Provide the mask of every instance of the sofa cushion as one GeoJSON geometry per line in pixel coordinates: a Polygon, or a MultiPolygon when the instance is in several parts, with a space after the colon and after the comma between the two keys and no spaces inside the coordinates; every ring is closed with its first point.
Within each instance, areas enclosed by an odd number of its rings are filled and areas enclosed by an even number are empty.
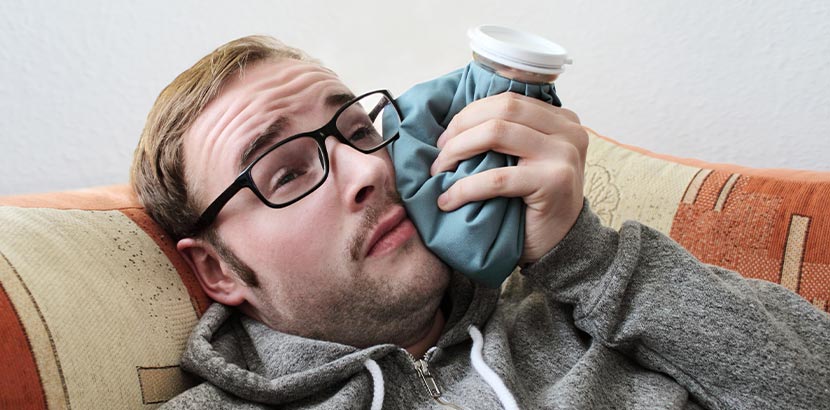
{"type": "Polygon", "coordinates": [[[622,144],[589,130],[590,143],[587,162],[585,192],[593,208],[607,225],[617,228],[627,219],[641,221],[669,235],[704,262],[737,271],[744,276],[778,283],[798,293],[820,309],[827,311],[830,296],[830,172],[822,172],[776,169],[757,169],[660,155],[635,147],[622,144]]]}
{"type": "Polygon", "coordinates": [[[191,382],[178,367],[180,355],[190,331],[209,302],[169,239],[141,209],[127,185],[72,192],[0,198],[0,273],[0,350],[4,358],[0,363],[0,408],[147,408],[163,402],[189,386],[191,382]]]}
{"type": "MultiPolygon", "coordinates": [[[[0,355],[0,408],[29,409],[56,408],[97,409],[152,409],[194,383],[177,366],[189,332],[209,302],[168,236],[146,214],[127,185],[73,191],[0,198],[0,355]]],[[[589,130],[591,141],[587,160],[585,194],[606,225],[618,227],[627,219],[639,220],[672,236],[703,261],[739,271],[744,276],[774,281],[792,289],[826,311],[830,294],[830,208],[830,172],[752,169],[659,155],[616,142],[589,130]]]]}

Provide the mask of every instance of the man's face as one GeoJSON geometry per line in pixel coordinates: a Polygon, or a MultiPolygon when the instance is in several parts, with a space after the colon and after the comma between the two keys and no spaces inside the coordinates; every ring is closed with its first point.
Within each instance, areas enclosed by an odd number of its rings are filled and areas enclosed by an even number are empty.
{"type": "MultiPolygon", "coordinates": [[[[330,159],[330,173],[324,184],[302,200],[286,208],[274,209],[267,207],[249,190],[243,189],[222,209],[213,225],[218,235],[235,255],[255,272],[260,284],[257,288],[244,286],[223,261],[217,261],[222,270],[235,278],[240,301],[248,314],[274,328],[285,332],[359,346],[382,342],[405,343],[409,332],[418,331],[433,318],[449,279],[449,269],[426,249],[397,199],[392,163],[385,149],[369,155],[361,153],[329,136],[325,143],[330,159]]],[[[331,97],[352,94],[332,72],[318,65],[294,60],[259,62],[229,81],[218,96],[208,105],[184,137],[184,150],[187,182],[203,209],[233,181],[240,171],[240,157],[269,126],[279,122],[278,138],[255,152],[252,158],[279,139],[320,127],[329,121],[343,100],[331,97]]]]}

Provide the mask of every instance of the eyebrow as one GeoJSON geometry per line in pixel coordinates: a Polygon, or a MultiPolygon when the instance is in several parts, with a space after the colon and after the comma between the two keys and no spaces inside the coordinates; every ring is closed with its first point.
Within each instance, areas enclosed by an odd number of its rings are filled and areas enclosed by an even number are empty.
{"type": "Polygon", "coordinates": [[[273,144],[283,134],[289,123],[288,117],[278,117],[261,133],[253,140],[241,155],[238,167],[240,171],[247,167],[252,157],[264,148],[273,144]]]}
{"type": "MultiPolygon", "coordinates": [[[[284,131],[288,127],[289,121],[287,117],[278,117],[262,132],[252,141],[242,154],[237,168],[241,172],[249,163],[254,156],[263,149],[272,145],[283,136],[284,131]]],[[[325,108],[338,108],[355,98],[351,92],[337,93],[327,96],[324,101],[325,108]]]]}
{"type": "Polygon", "coordinates": [[[355,98],[355,96],[351,93],[336,93],[338,94],[333,94],[326,97],[325,102],[325,106],[328,108],[338,108],[343,105],[355,98]]]}

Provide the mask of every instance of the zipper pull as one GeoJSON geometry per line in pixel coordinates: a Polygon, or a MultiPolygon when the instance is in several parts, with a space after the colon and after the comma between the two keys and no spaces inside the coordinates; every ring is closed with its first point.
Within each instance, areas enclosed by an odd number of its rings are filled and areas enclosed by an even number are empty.
{"type": "Polygon", "coordinates": [[[429,370],[427,359],[436,348],[432,347],[425,355],[424,358],[416,360],[409,352],[403,350],[413,365],[418,375],[428,392],[435,402],[443,407],[441,408],[457,410],[466,410],[461,407],[446,401],[442,397],[442,393],[435,378],[429,370]]]}
{"type": "Polygon", "coordinates": [[[422,359],[419,359],[414,362],[414,366],[417,372],[424,384],[430,395],[434,398],[439,398],[443,395],[437,383],[434,378],[429,371],[428,365],[426,361],[422,359]]]}

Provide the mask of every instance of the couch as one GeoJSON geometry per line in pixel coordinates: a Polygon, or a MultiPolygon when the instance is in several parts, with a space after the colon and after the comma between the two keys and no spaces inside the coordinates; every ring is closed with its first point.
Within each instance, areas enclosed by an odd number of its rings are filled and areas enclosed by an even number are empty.
{"type": "MultiPolygon", "coordinates": [[[[210,303],[167,235],[148,217],[127,184],[64,192],[0,197],[0,355],[0,409],[152,409],[197,382],[181,371],[177,362],[191,329],[210,303]]],[[[618,227],[627,219],[639,220],[673,237],[702,261],[736,270],[745,276],[779,283],[804,297],[818,309],[828,311],[830,289],[830,172],[755,169],[659,155],[609,139],[589,130],[591,141],[587,160],[585,194],[606,225],[618,227]]]]}

